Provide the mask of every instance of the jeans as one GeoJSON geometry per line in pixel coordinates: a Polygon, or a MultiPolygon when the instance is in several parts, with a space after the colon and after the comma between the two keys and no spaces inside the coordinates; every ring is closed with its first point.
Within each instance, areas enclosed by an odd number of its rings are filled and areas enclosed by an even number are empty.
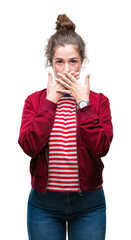
{"type": "Polygon", "coordinates": [[[27,224],[28,234],[29,240],[66,240],[66,233],[68,232],[68,240],[105,240],[106,224],[106,205],[104,192],[102,188],[91,191],[81,192],[83,193],[75,192],[60,192],[46,191],[44,194],[36,190],[32,189],[29,195],[27,211],[27,224]],[[66,225],[68,225],[68,231],[67,230],[66,225]]]}

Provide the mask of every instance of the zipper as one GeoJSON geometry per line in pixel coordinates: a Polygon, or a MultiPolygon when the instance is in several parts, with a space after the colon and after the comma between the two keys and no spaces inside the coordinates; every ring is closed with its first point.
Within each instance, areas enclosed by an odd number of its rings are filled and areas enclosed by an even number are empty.
{"type": "MultiPolygon", "coordinates": [[[[47,163],[47,167],[49,164],[48,163],[47,157],[48,151],[46,146],[45,151],[45,155],[47,163]]],[[[48,171],[47,182],[46,187],[44,193],[45,194],[47,188],[48,182],[49,171],[49,167],[48,167],[48,171]]]]}
{"type": "Polygon", "coordinates": [[[78,168],[79,182],[79,193],[81,193],[82,192],[80,186],[80,180],[79,167],[78,154],[78,149],[77,136],[77,105],[76,107],[76,138],[77,152],[77,158],[78,168]]]}

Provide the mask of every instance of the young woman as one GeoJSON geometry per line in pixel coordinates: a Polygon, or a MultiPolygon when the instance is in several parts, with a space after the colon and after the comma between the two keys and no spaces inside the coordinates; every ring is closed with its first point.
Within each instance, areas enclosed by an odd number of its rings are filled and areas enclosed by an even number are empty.
{"type": "Polygon", "coordinates": [[[49,73],[47,88],[32,94],[25,100],[19,137],[18,141],[24,152],[31,157],[30,165],[31,181],[32,186],[28,200],[27,223],[29,240],[66,240],[66,221],[68,224],[68,240],[104,240],[106,228],[106,206],[104,193],[102,183],[103,183],[102,174],[104,165],[101,158],[107,154],[113,137],[113,129],[111,119],[110,105],[108,98],[101,93],[96,93],[90,90],[89,79],[89,75],[86,76],[84,85],[79,79],[81,69],[83,62],[86,57],[84,40],[75,32],[75,24],[64,14],[58,16],[56,24],[56,33],[49,38],[46,48],[47,65],[52,67],[54,72],[55,78],[49,73]]]}

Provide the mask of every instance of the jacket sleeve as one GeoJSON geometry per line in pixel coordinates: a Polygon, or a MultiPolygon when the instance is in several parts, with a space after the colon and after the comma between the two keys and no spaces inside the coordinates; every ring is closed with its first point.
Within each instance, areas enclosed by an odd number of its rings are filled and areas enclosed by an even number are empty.
{"type": "Polygon", "coordinates": [[[109,149],[113,136],[113,132],[112,119],[111,115],[109,99],[102,94],[100,94],[100,104],[98,112],[98,114],[96,114],[91,104],[81,109],[77,110],[78,112],[80,131],[82,135],[83,140],[87,146],[88,150],[95,159],[98,159],[106,155],[109,149]]]}
{"type": "Polygon", "coordinates": [[[24,105],[22,117],[20,130],[19,135],[18,142],[25,153],[33,158],[34,157],[36,157],[45,145],[47,142],[53,125],[57,104],[54,103],[46,99],[43,100],[43,103],[41,107],[36,111],[35,110],[32,103],[30,96],[25,100],[25,105],[24,105]]]}

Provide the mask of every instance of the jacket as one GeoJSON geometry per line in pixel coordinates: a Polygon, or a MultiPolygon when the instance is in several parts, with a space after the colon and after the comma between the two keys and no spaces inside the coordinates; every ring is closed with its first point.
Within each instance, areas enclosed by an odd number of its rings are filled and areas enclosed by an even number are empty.
{"type": "MultiPolygon", "coordinates": [[[[79,176],[79,191],[82,192],[92,190],[103,183],[103,178],[102,174],[104,165],[101,158],[105,156],[109,150],[110,145],[112,141],[113,135],[112,117],[111,116],[109,99],[101,93],[96,93],[90,90],[90,104],[81,109],[76,109],[76,117],[77,131],[76,135],[77,149],[78,162],[79,176]]],[[[57,104],[47,99],[46,100],[47,92],[46,88],[30,95],[26,98],[23,110],[18,142],[21,147],[25,153],[31,157],[30,164],[31,184],[33,188],[43,193],[46,191],[46,187],[48,182],[48,159],[49,149],[48,142],[49,136],[53,126],[57,104]]]]}

